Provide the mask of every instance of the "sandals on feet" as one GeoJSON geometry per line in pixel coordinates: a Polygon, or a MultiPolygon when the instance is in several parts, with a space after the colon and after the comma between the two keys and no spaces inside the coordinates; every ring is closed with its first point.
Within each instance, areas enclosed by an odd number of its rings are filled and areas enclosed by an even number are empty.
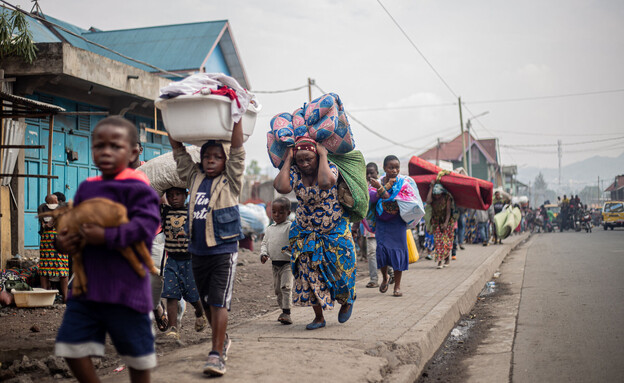
{"type": "Polygon", "coordinates": [[[386,293],[388,289],[388,283],[385,283],[385,285],[382,281],[382,283],[379,287],[379,291],[382,293],[386,293]]]}
{"type": "Polygon", "coordinates": [[[158,329],[162,332],[163,332],[167,331],[169,327],[168,320],[168,319],[165,313],[163,312],[160,316],[156,316],[155,319],[158,329]]]}
{"type": "Polygon", "coordinates": [[[371,281],[367,283],[366,288],[372,288],[379,287],[379,284],[376,282],[371,281]]]}
{"type": "Polygon", "coordinates": [[[194,326],[196,332],[200,332],[206,328],[207,326],[207,321],[202,313],[202,316],[196,318],[194,326]]]}
{"type": "Polygon", "coordinates": [[[399,297],[403,296],[402,292],[400,290],[396,290],[393,292],[393,296],[395,297],[399,297]]]}

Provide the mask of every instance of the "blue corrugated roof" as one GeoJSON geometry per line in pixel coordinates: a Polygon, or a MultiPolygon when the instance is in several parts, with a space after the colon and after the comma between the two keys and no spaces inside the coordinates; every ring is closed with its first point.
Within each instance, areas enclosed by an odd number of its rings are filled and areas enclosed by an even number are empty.
{"type": "MultiPolygon", "coordinates": [[[[76,47],[81,48],[86,50],[90,50],[93,45],[88,43],[81,39],[61,30],[62,29],[54,28],[67,42],[76,47]]],[[[70,31],[79,35],[89,32],[89,31],[50,16],[46,15],[45,14],[44,18],[52,23],[56,24],[70,31]]],[[[44,41],[39,41],[35,40],[35,42],[42,42],[44,41]]],[[[38,22],[42,24],[42,22],[38,22]]]]}
{"type": "MultiPolygon", "coordinates": [[[[227,33],[224,38],[220,39],[221,33],[228,24],[227,20],[213,21],[108,31],[102,31],[93,27],[89,30],[81,28],[45,14],[45,19],[93,42],[132,58],[149,64],[167,71],[176,71],[199,70],[210,51],[217,42],[227,51],[235,53],[233,59],[227,60],[231,75],[237,79],[243,86],[248,87],[246,78],[231,38],[227,33]]],[[[35,42],[60,42],[59,38],[52,31],[56,31],[69,44],[153,73],[155,69],[124,58],[112,52],[89,43],[82,39],[46,23],[28,17],[35,42]]]]}
{"type": "MultiPolygon", "coordinates": [[[[92,41],[139,60],[147,62],[158,67],[169,71],[191,69],[199,69],[202,63],[228,21],[213,21],[188,24],[160,26],[145,28],[86,33],[82,35],[92,41]]],[[[111,53],[96,52],[123,62],[125,60],[111,53]]]]}
{"type": "MultiPolygon", "coordinates": [[[[129,29],[108,31],[92,30],[86,30],[52,17],[45,15],[46,20],[65,28],[87,39],[130,57],[150,64],[168,71],[195,69],[199,69],[206,56],[216,41],[227,22],[225,20],[129,29]]],[[[59,29],[54,28],[72,45],[139,68],[148,71],[154,71],[153,68],[125,59],[118,55],[89,43],[59,29]]],[[[52,40],[40,32],[35,37],[35,42],[58,42],[58,39],[52,40]]],[[[41,23],[30,18],[31,24],[42,31],[46,29],[41,23]]],[[[49,30],[48,34],[56,38],[49,30]]]]}
{"type": "MultiPolygon", "coordinates": [[[[32,32],[34,42],[44,42],[48,43],[57,42],[61,42],[50,30],[34,19],[26,16],[26,20],[28,24],[28,29],[32,32]]],[[[4,7],[5,6],[0,6],[0,13],[10,16],[11,11],[4,7]]]]}

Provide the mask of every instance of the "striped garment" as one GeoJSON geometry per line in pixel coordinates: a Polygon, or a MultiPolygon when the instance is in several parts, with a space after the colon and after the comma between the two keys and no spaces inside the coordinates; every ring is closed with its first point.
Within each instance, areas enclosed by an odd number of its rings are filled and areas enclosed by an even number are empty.
{"type": "Polygon", "coordinates": [[[192,259],[188,251],[189,237],[186,231],[188,227],[186,223],[188,215],[187,205],[179,208],[165,207],[161,211],[163,223],[163,231],[165,235],[165,250],[170,257],[180,260],[185,259],[192,259]]]}
{"type": "Polygon", "coordinates": [[[45,229],[41,235],[40,248],[39,275],[47,277],[68,277],[69,273],[69,259],[67,254],[62,254],[56,251],[55,246],[55,241],[57,233],[55,229],[45,229]]]}

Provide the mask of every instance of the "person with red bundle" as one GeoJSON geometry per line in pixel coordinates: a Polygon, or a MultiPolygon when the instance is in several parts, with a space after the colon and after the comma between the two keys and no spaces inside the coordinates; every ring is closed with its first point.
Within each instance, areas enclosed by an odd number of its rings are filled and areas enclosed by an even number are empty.
{"type": "Polygon", "coordinates": [[[454,228],[455,220],[452,214],[453,204],[453,199],[450,193],[439,183],[432,181],[429,190],[426,202],[432,206],[431,225],[433,230],[435,251],[435,259],[437,262],[437,268],[450,267],[450,252],[453,246],[454,234],[454,228]]]}

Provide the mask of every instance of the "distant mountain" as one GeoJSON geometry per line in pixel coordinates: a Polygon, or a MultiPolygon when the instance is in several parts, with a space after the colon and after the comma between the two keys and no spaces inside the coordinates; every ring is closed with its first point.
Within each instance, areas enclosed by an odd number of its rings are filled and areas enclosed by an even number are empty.
{"type": "MultiPolygon", "coordinates": [[[[579,191],[588,185],[596,185],[599,176],[601,180],[601,186],[603,189],[609,186],[613,181],[616,175],[624,174],[624,152],[617,157],[610,157],[596,156],[562,167],[562,180],[561,185],[562,189],[574,192],[579,191]]],[[[536,177],[541,171],[549,189],[557,190],[558,185],[558,168],[550,168],[526,167],[518,169],[517,179],[525,184],[534,183],[536,177]]]]}

